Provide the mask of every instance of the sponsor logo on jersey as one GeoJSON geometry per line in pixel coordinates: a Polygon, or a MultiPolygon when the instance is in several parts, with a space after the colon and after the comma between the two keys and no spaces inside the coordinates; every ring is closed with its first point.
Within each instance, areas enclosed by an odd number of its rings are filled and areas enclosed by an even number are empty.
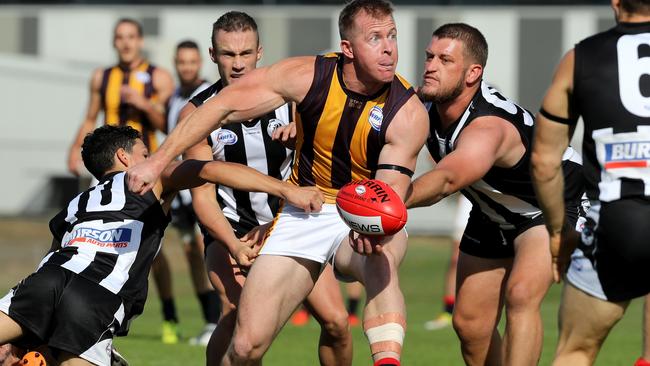
{"type": "Polygon", "coordinates": [[[270,137],[272,137],[274,131],[279,127],[288,125],[290,123],[287,121],[281,121],[283,120],[272,118],[269,122],[267,126],[267,132],[270,137]]]}
{"type": "Polygon", "coordinates": [[[233,145],[238,142],[238,138],[237,136],[233,131],[222,129],[218,132],[217,137],[217,141],[222,144],[225,145],[233,145]]]}
{"type": "Polygon", "coordinates": [[[75,245],[79,243],[92,244],[100,247],[117,248],[126,248],[131,240],[132,232],[131,228],[121,228],[105,230],[101,230],[90,228],[85,228],[81,227],[73,231],[68,242],[63,246],[68,246],[75,245]]]}
{"type": "Polygon", "coordinates": [[[383,113],[382,109],[378,106],[374,106],[370,111],[369,115],[368,120],[373,129],[377,131],[380,131],[383,120],[383,113]]]}
{"type": "Polygon", "coordinates": [[[138,71],[135,76],[137,80],[144,84],[149,83],[151,79],[151,77],[147,72],[143,71],[138,71]]]}
{"type": "Polygon", "coordinates": [[[623,142],[607,143],[604,145],[605,149],[605,169],[632,168],[645,168],[649,166],[648,162],[650,161],[650,141],[636,141],[632,142],[623,142]]]}

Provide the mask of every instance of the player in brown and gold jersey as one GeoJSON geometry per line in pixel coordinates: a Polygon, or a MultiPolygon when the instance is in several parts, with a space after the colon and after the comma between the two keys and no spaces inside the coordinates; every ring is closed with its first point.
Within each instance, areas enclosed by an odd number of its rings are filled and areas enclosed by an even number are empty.
{"type": "Polygon", "coordinates": [[[364,314],[364,329],[369,341],[374,365],[398,366],[405,332],[405,306],[398,279],[398,268],[406,252],[407,240],[405,231],[378,239],[351,233],[337,213],[333,200],[339,187],[353,179],[373,177],[386,182],[403,198],[406,194],[419,152],[428,134],[428,121],[425,109],[409,85],[395,73],[398,58],[396,29],[391,4],[384,0],[353,0],[346,5],[340,15],[341,53],[323,56],[290,58],[268,67],[253,70],[236,83],[228,86],[184,119],[150,160],[129,170],[129,186],[133,191],[147,192],[164,166],[177,155],[223,124],[246,120],[268,112],[289,101],[297,102],[297,149],[291,181],[295,184],[318,187],[326,202],[318,213],[302,210],[286,204],[278,214],[250,271],[241,296],[235,334],[227,355],[228,364],[239,365],[258,364],[291,313],[310,292],[325,262],[331,260],[339,276],[362,282],[368,294],[364,314]]]}
{"type": "Polygon", "coordinates": [[[151,64],[143,58],[142,52],[143,44],[142,26],[133,19],[123,18],[118,21],[114,29],[113,45],[118,55],[118,62],[115,66],[96,69],[93,73],[90,85],[90,97],[86,115],[69,150],[68,170],[78,176],[82,167],[80,150],[83,138],[94,129],[100,111],[104,111],[104,123],[110,125],[129,125],[142,133],[144,142],[152,152],[159,146],[155,136],[155,130],[164,131],[165,125],[164,105],[174,91],[174,84],[171,74],[167,71],[151,64]]]}

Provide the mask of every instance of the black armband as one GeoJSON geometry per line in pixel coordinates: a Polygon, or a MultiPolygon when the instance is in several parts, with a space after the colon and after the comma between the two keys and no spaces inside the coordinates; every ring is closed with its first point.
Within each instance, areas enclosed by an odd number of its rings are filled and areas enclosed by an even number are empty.
{"type": "Polygon", "coordinates": [[[411,170],[402,166],[391,164],[380,164],[377,166],[377,170],[383,169],[384,170],[394,170],[408,176],[409,178],[413,176],[414,172],[411,170]]]}
{"type": "Polygon", "coordinates": [[[569,118],[565,118],[553,115],[547,111],[542,107],[541,109],[540,107],[539,113],[546,118],[552,121],[563,124],[568,125],[575,125],[577,122],[577,117],[574,117],[570,116],[569,118]]]}

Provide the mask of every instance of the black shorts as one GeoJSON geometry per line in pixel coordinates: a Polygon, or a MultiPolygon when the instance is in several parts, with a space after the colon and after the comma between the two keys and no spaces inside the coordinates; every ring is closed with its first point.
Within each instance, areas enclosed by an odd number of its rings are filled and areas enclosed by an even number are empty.
{"type": "Polygon", "coordinates": [[[95,283],[59,266],[45,265],[36,272],[23,280],[0,300],[0,310],[22,326],[26,334],[20,339],[11,343],[29,349],[46,344],[55,350],[61,350],[78,356],[94,364],[109,366],[113,337],[124,318],[125,308],[120,297],[95,283]]]}
{"type": "MultiPolygon", "coordinates": [[[[244,223],[240,223],[233,220],[229,218],[226,218],[230,224],[237,239],[242,237],[252,230],[255,226],[244,223]]],[[[199,226],[204,238],[204,244],[205,248],[212,244],[216,239],[212,237],[203,225],[199,224],[199,226]]]]}
{"type": "Polygon", "coordinates": [[[648,226],[650,222],[650,200],[641,198],[635,198],[609,202],[601,202],[600,207],[593,205],[583,231],[581,243],[579,247],[592,262],[597,272],[604,293],[608,300],[616,302],[629,300],[650,293],[650,284],[647,267],[650,262],[650,237],[648,233],[648,226]],[[598,220],[597,224],[594,218],[598,220]]]}
{"type": "MultiPolygon", "coordinates": [[[[459,248],[463,253],[482,258],[498,259],[514,257],[515,253],[514,248],[514,241],[521,234],[532,227],[545,224],[543,216],[541,214],[534,218],[519,223],[512,229],[502,229],[498,224],[491,220],[474,205],[470,214],[470,216],[461,240],[459,248]]],[[[571,203],[567,203],[566,220],[568,224],[574,227],[578,217],[578,209],[579,205],[576,201],[571,203]]]]}

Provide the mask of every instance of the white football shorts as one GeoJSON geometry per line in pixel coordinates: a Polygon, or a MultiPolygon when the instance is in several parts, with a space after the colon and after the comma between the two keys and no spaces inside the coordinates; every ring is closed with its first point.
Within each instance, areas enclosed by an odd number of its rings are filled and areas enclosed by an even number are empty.
{"type": "Polygon", "coordinates": [[[274,220],[260,251],[260,255],[277,255],[304,258],[318,262],[322,264],[328,261],[335,253],[341,242],[348,236],[350,229],[340,217],[335,204],[323,204],[321,212],[315,213],[307,213],[300,209],[285,203],[280,209],[274,220]]]}

